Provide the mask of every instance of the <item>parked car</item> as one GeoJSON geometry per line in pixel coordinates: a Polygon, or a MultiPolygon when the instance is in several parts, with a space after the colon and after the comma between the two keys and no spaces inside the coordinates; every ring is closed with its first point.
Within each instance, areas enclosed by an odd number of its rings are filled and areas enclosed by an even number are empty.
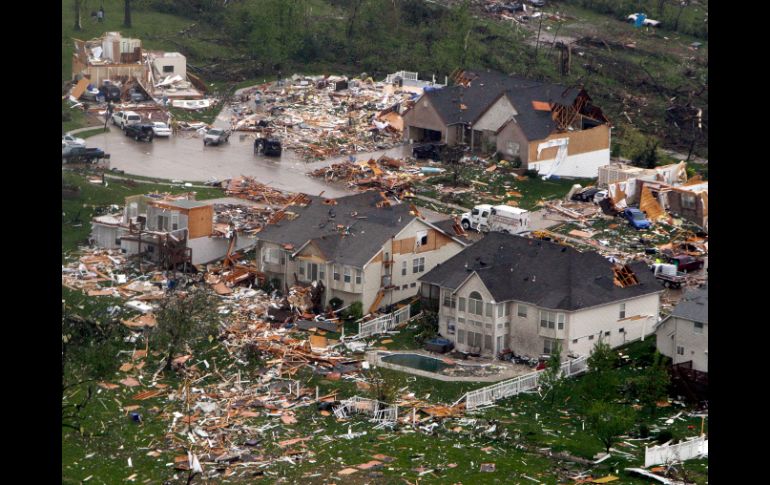
{"type": "Polygon", "coordinates": [[[105,153],[101,148],[87,148],[84,146],[65,146],[62,151],[62,161],[70,163],[89,163],[104,159],[109,159],[110,155],[105,153]]]}
{"type": "Polygon", "coordinates": [[[160,137],[171,137],[172,131],[169,126],[165,123],[161,122],[153,122],[152,125],[155,136],[160,137]]]}
{"type": "Polygon", "coordinates": [[[266,156],[273,156],[280,157],[282,152],[282,148],[281,143],[278,139],[272,138],[256,138],[254,145],[254,154],[262,154],[266,156]]]}
{"type": "Polygon", "coordinates": [[[146,100],[146,96],[139,90],[135,88],[133,88],[129,90],[129,94],[131,102],[142,102],[146,100]]]}
{"type": "Polygon", "coordinates": [[[231,133],[229,130],[225,130],[217,128],[213,128],[208,131],[204,137],[203,141],[205,146],[210,144],[213,145],[218,145],[224,142],[228,142],[231,133]]]}
{"type": "Polygon", "coordinates": [[[143,141],[152,142],[155,135],[154,130],[154,126],[150,124],[134,124],[130,125],[127,125],[124,130],[125,136],[134,138],[137,141],[143,141]]]}
{"type": "Polygon", "coordinates": [[[105,101],[107,101],[119,103],[121,100],[121,92],[120,88],[111,84],[102,86],[99,90],[100,95],[103,96],[105,101]]]}
{"type": "Polygon", "coordinates": [[[119,111],[114,113],[112,118],[113,124],[118,126],[122,129],[125,129],[129,125],[141,123],[142,119],[140,115],[132,111],[119,111]]]}
{"type": "Polygon", "coordinates": [[[662,26],[660,21],[659,21],[646,18],[645,14],[641,13],[628,14],[627,21],[634,23],[636,22],[639,16],[643,16],[642,24],[643,26],[658,27],[662,26]]]}
{"type": "Polygon", "coordinates": [[[645,214],[640,210],[636,208],[626,208],[621,214],[621,216],[630,222],[628,223],[636,229],[648,229],[651,225],[650,221],[646,219],[645,214]]]}
{"type": "Polygon", "coordinates": [[[545,0],[529,0],[529,3],[534,6],[540,8],[541,8],[545,7],[546,3],[545,0]]]}
{"type": "Polygon", "coordinates": [[[596,204],[600,204],[602,200],[603,200],[609,197],[608,191],[606,190],[598,190],[600,191],[596,192],[593,198],[593,202],[596,204]]]}
{"type": "Polygon", "coordinates": [[[431,159],[437,161],[441,160],[441,154],[443,149],[446,145],[443,143],[423,143],[425,144],[420,144],[413,147],[412,154],[415,159],[431,159]]]}
{"type": "Polygon", "coordinates": [[[669,263],[673,264],[677,267],[678,271],[686,273],[688,272],[700,270],[704,267],[704,261],[695,257],[685,254],[677,255],[671,256],[667,258],[669,263]]]}
{"type": "Polygon", "coordinates": [[[69,134],[62,135],[62,141],[63,145],[72,146],[78,146],[85,147],[86,143],[84,139],[80,138],[74,136],[69,134]]]}
{"type": "Polygon", "coordinates": [[[585,202],[592,201],[596,193],[599,192],[599,189],[595,187],[589,187],[582,189],[575,193],[571,198],[574,201],[581,201],[585,202]]]}

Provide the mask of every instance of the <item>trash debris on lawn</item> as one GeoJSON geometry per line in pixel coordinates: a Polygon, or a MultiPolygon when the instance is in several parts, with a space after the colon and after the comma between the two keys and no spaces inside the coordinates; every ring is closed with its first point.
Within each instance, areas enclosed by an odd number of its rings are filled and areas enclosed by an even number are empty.
{"type": "Polygon", "coordinates": [[[231,129],[238,131],[253,131],[265,136],[280,138],[284,147],[294,150],[306,159],[321,159],[364,151],[372,151],[390,148],[402,142],[403,122],[400,115],[412,104],[417,94],[388,83],[334,76],[302,76],[296,74],[290,78],[253,87],[243,91],[232,107],[231,129]]]}
{"type": "Polygon", "coordinates": [[[421,167],[404,160],[381,156],[378,160],[372,159],[356,163],[348,162],[334,163],[329,166],[316,169],[308,174],[314,177],[321,178],[328,182],[344,182],[350,187],[360,191],[370,190],[374,188],[393,193],[400,198],[413,196],[413,184],[424,177],[421,167]]]}

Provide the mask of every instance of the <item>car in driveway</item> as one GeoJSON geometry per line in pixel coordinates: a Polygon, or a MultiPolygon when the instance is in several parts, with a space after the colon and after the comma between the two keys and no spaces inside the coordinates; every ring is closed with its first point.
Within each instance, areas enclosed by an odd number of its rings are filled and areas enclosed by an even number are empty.
{"type": "Polygon", "coordinates": [[[143,141],[152,142],[155,135],[154,130],[154,126],[150,124],[133,124],[125,126],[124,132],[125,136],[134,138],[137,141],[143,141]]]}
{"type": "Polygon", "coordinates": [[[141,123],[142,119],[138,113],[131,111],[119,111],[114,113],[112,119],[113,124],[120,127],[121,129],[125,129],[129,125],[141,123]]]}
{"type": "Polygon", "coordinates": [[[169,126],[165,123],[161,122],[153,122],[152,125],[154,133],[156,137],[171,137],[172,131],[169,126]]]}
{"type": "Polygon", "coordinates": [[[441,155],[444,148],[447,145],[443,143],[425,143],[414,146],[412,152],[413,158],[418,159],[431,159],[435,161],[441,160],[441,155]]]}
{"type": "Polygon", "coordinates": [[[588,187],[578,191],[570,197],[574,201],[581,201],[585,202],[592,201],[596,193],[599,192],[599,189],[595,187],[588,187]]]}
{"type": "Polygon", "coordinates": [[[228,142],[231,131],[217,128],[213,128],[208,130],[203,139],[204,146],[211,145],[218,145],[225,142],[228,142]]]}
{"type": "Polygon", "coordinates": [[[697,271],[704,267],[704,260],[685,254],[681,254],[668,257],[668,263],[676,265],[678,271],[686,273],[688,272],[697,271]]]}
{"type": "Polygon", "coordinates": [[[636,208],[627,208],[620,214],[624,219],[628,220],[630,225],[636,229],[648,229],[651,225],[650,221],[647,219],[645,214],[640,210],[636,208]]]}
{"type": "Polygon", "coordinates": [[[62,136],[62,142],[63,146],[78,146],[85,147],[86,143],[84,139],[76,137],[70,134],[66,134],[62,136]]]}

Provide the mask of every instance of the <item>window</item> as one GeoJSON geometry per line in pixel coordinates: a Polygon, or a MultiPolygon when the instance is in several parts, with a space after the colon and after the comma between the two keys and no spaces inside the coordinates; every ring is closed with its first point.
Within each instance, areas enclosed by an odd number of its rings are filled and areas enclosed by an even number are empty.
{"type": "Polygon", "coordinates": [[[527,316],[527,305],[517,304],[517,316],[526,318],[527,316]]]}
{"type": "Polygon", "coordinates": [[[606,331],[604,335],[606,336],[610,336],[611,335],[611,331],[606,331]]]}
{"type": "Polygon", "coordinates": [[[622,327],[620,328],[619,328],[618,332],[621,333],[625,333],[625,331],[623,327],[622,327]]]}
{"type": "Polygon", "coordinates": [[[455,323],[453,318],[447,318],[447,328],[448,334],[452,335],[455,334],[455,323]]]}
{"type": "Polygon", "coordinates": [[[305,265],[304,261],[299,260],[299,274],[300,276],[304,276],[305,274],[305,265]]]}
{"type": "Polygon", "coordinates": [[[592,340],[594,339],[594,335],[589,335],[588,338],[588,340],[592,340]]]}
{"type": "Polygon", "coordinates": [[[448,290],[444,292],[443,306],[451,308],[456,308],[456,296],[452,295],[451,291],[448,290]]]}
{"type": "Polygon", "coordinates": [[[497,329],[500,330],[503,328],[503,324],[502,323],[498,323],[497,325],[497,329]]]}
{"type": "Polygon", "coordinates": [[[340,274],[338,265],[334,265],[333,268],[333,278],[335,281],[339,281],[340,279],[340,274]]]}
{"type": "Polygon", "coordinates": [[[401,289],[404,290],[406,290],[408,288],[408,284],[404,284],[401,289]]]}
{"type": "Polygon", "coordinates": [[[578,343],[578,339],[573,339],[572,342],[573,344],[577,344],[578,343]]]}
{"type": "Polygon", "coordinates": [[[547,328],[552,329],[557,328],[560,330],[564,329],[565,318],[565,314],[561,313],[552,312],[546,311],[540,311],[540,326],[543,328],[547,328]]]}
{"type": "Polygon", "coordinates": [[[693,211],[696,207],[695,195],[693,194],[682,194],[681,199],[681,205],[683,209],[693,209],[693,211]]]}
{"type": "Polygon", "coordinates": [[[427,245],[428,241],[428,234],[427,230],[422,230],[424,231],[418,231],[416,235],[417,247],[427,245]]]}
{"type": "Polygon", "coordinates": [[[466,299],[463,297],[459,297],[459,305],[458,310],[462,312],[465,312],[466,303],[466,299]]]}
{"type": "Polygon", "coordinates": [[[486,303],[485,306],[485,315],[488,317],[492,317],[493,315],[493,305],[490,303],[486,303]]]}
{"type": "Polygon", "coordinates": [[[626,316],[626,304],[624,303],[622,304],[620,304],[619,319],[624,319],[626,316]]]}
{"type": "Polygon", "coordinates": [[[504,310],[504,316],[510,316],[510,311],[511,305],[507,304],[503,304],[504,310]]]}
{"type": "Polygon", "coordinates": [[[281,250],[277,248],[263,248],[263,261],[269,263],[273,264],[284,263],[283,255],[281,250]]]}
{"type": "Polygon", "coordinates": [[[413,259],[413,274],[416,273],[423,272],[425,267],[425,258],[423,257],[419,258],[413,259]]]}
{"type": "Polygon", "coordinates": [[[319,268],[318,271],[319,279],[321,280],[325,280],[325,264],[324,266],[323,264],[318,267],[319,268]]]}
{"type": "Polygon", "coordinates": [[[702,334],[703,332],[703,327],[704,329],[703,323],[699,322],[694,322],[694,333],[702,334]]]}
{"type": "Polygon", "coordinates": [[[490,335],[485,335],[484,338],[484,348],[487,350],[493,350],[492,343],[492,336],[490,335]]]}
{"type": "Polygon", "coordinates": [[[497,306],[497,316],[498,318],[503,316],[505,304],[500,304],[498,305],[497,306]]]}
{"type": "Polygon", "coordinates": [[[402,276],[405,276],[407,273],[407,261],[405,260],[403,261],[402,262],[402,268],[401,272],[402,276]]]}
{"type": "Polygon", "coordinates": [[[494,330],[493,329],[493,324],[485,324],[485,328],[490,331],[494,330]]]}
{"type": "Polygon", "coordinates": [[[682,346],[677,346],[677,355],[684,355],[684,347],[682,346]]]}
{"type": "Polygon", "coordinates": [[[551,339],[544,339],[544,348],[543,352],[544,354],[548,354],[550,355],[556,347],[556,341],[551,339]]]}
{"type": "Polygon", "coordinates": [[[472,292],[469,296],[468,303],[469,301],[469,312],[473,314],[479,315],[483,315],[483,302],[481,296],[478,292],[472,292]]]}
{"type": "Polygon", "coordinates": [[[355,284],[360,285],[362,282],[362,274],[361,270],[356,269],[355,276],[355,284]]]}
{"type": "Polygon", "coordinates": [[[343,269],[343,275],[345,284],[346,283],[350,283],[351,281],[351,270],[349,267],[345,266],[343,269]]]}
{"type": "Polygon", "coordinates": [[[174,71],[174,66],[172,65],[164,65],[163,68],[163,72],[166,73],[173,73],[174,71]]]}
{"type": "Polygon", "coordinates": [[[463,318],[458,318],[457,320],[459,324],[465,324],[465,319],[463,318]]]}
{"type": "Polygon", "coordinates": [[[414,282],[410,284],[410,288],[415,288],[416,286],[416,282],[414,282]]]}
{"type": "Polygon", "coordinates": [[[461,329],[458,329],[457,336],[458,336],[457,341],[464,344],[465,342],[465,330],[461,329]]]}
{"type": "Polygon", "coordinates": [[[483,324],[479,321],[470,320],[470,324],[477,327],[481,327],[482,325],[483,324]]]}

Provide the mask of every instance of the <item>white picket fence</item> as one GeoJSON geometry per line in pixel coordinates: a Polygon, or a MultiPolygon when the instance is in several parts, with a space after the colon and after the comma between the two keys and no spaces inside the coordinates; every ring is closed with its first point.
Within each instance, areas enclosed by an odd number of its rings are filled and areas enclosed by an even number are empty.
{"type": "Polygon", "coordinates": [[[359,329],[357,337],[368,337],[374,335],[383,333],[392,330],[398,325],[409,320],[410,318],[410,305],[403,306],[404,307],[389,314],[384,315],[368,321],[358,321],[359,329]]]}
{"type": "MultiPolygon", "coordinates": [[[[537,389],[540,376],[544,370],[540,370],[527,374],[466,393],[454,404],[456,405],[465,400],[466,405],[466,409],[471,410],[486,405],[491,404],[495,401],[513,396],[526,391],[537,389]]],[[[569,377],[586,371],[588,367],[587,362],[587,355],[569,360],[561,365],[561,370],[562,376],[569,377]]]]}
{"type": "Polygon", "coordinates": [[[683,461],[702,456],[708,456],[708,440],[704,435],[690,440],[673,445],[664,445],[648,447],[645,448],[645,467],[649,467],[653,465],[665,464],[675,462],[683,461]]]}
{"type": "Polygon", "coordinates": [[[388,84],[394,82],[395,78],[399,77],[405,80],[409,80],[416,81],[418,80],[418,73],[416,72],[402,71],[397,72],[392,74],[388,74],[385,81],[388,84]]]}

